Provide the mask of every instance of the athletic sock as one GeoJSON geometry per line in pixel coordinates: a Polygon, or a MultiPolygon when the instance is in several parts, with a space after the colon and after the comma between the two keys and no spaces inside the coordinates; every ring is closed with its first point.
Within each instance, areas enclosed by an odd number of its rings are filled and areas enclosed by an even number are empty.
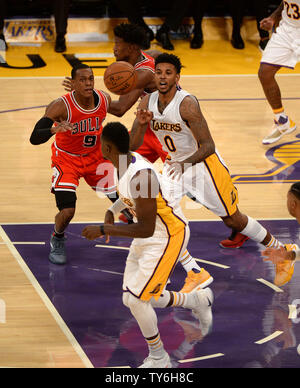
{"type": "Polygon", "coordinates": [[[54,229],[53,236],[55,236],[57,238],[63,238],[64,236],[64,232],[60,233],[56,232],[55,227],[54,229]]]}
{"type": "Polygon", "coordinates": [[[273,248],[277,249],[281,246],[283,246],[283,244],[279,241],[272,235],[271,234],[271,239],[265,246],[268,248],[273,248]]]}
{"type": "Polygon", "coordinates": [[[201,267],[197,264],[195,260],[190,254],[187,249],[179,259],[179,261],[182,265],[187,273],[191,271],[192,270],[196,273],[202,272],[201,271],[201,267]]]}
{"type": "Polygon", "coordinates": [[[280,123],[280,118],[282,118],[281,120],[285,120],[289,117],[285,114],[284,109],[285,108],[281,108],[279,109],[274,109],[273,111],[275,118],[276,122],[279,122],[280,123]]]}
{"type": "Polygon", "coordinates": [[[149,352],[149,354],[152,358],[157,359],[163,358],[165,351],[162,341],[161,340],[159,332],[158,334],[153,337],[149,338],[145,338],[146,341],[148,346],[149,352]]]}

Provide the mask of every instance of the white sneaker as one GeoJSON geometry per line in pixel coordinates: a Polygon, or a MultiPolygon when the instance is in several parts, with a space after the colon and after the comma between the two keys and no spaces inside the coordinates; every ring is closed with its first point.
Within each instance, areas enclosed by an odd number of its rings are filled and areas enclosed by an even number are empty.
{"type": "Polygon", "coordinates": [[[209,288],[205,288],[195,292],[195,296],[197,296],[198,302],[196,307],[191,310],[195,318],[198,319],[201,327],[202,334],[203,336],[207,335],[210,331],[212,327],[213,318],[212,313],[212,306],[214,298],[212,290],[209,288]]]}
{"type": "Polygon", "coordinates": [[[294,131],[297,127],[295,123],[291,120],[289,118],[285,119],[282,117],[280,117],[279,121],[274,121],[274,125],[271,133],[263,139],[262,143],[265,145],[271,144],[281,139],[281,137],[294,131]]]}
{"type": "Polygon", "coordinates": [[[150,356],[149,356],[144,360],[142,365],[139,366],[139,368],[171,368],[172,366],[170,358],[168,354],[169,353],[165,353],[164,357],[159,359],[155,359],[150,356]]]}

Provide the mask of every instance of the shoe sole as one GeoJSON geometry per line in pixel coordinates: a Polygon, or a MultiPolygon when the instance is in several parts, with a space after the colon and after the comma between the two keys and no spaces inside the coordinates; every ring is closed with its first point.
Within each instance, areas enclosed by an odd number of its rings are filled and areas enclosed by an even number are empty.
{"type": "Polygon", "coordinates": [[[263,145],[267,145],[272,144],[278,141],[284,136],[291,133],[297,129],[297,125],[296,125],[293,127],[281,134],[281,136],[280,136],[274,140],[265,142],[263,139],[262,143],[263,145]]]}
{"type": "MultiPolygon", "coordinates": [[[[204,282],[196,286],[195,288],[188,292],[183,292],[186,293],[193,293],[200,290],[201,289],[203,289],[209,285],[213,282],[214,278],[212,276],[209,278],[204,282]]],[[[181,292],[180,290],[179,292],[181,292]]]]}
{"type": "Polygon", "coordinates": [[[62,265],[66,264],[67,261],[66,260],[62,262],[55,261],[55,259],[53,259],[52,260],[51,255],[49,255],[49,261],[54,264],[61,265],[62,265]]]}
{"type": "Polygon", "coordinates": [[[243,242],[237,243],[240,245],[236,246],[226,246],[222,245],[222,244],[220,241],[219,246],[225,249],[238,249],[243,246],[245,242],[249,240],[249,238],[247,238],[242,241],[243,242]]]}

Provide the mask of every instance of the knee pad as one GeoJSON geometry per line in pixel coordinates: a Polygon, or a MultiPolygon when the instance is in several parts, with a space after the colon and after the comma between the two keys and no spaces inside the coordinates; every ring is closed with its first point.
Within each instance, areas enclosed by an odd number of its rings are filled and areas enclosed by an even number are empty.
{"type": "Polygon", "coordinates": [[[54,191],[56,202],[57,207],[60,211],[66,208],[75,208],[76,206],[77,197],[75,192],[67,191],[54,191]]]}

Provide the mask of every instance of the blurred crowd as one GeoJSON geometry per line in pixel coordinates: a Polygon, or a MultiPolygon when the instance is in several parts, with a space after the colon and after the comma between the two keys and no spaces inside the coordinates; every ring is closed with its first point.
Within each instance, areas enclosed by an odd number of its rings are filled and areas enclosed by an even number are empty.
{"type": "MultiPolygon", "coordinates": [[[[84,8],[93,14],[93,8],[101,7],[107,17],[119,16],[127,18],[130,23],[138,24],[145,29],[147,36],[147,42],[145,42],[145,49],[149,48],[151,43],[154,39],[166,50],[174,50],[171,32],[176,32],[182,24],[185,17],[193,17],[193,30],[190,37],[190,47],[195,50],[202,47],[204,39],[202,28],[202,21],[204,16],[221,16],[222,11],[224,16],[230,16],[232,20],[231,44],[236,49],[243,49],[245,45],[241,33],[244,16],[255,16],[257,23],[257,27],[260,38],[259,46],[262,51],[265,47],[269,38],[269,32],[262,30],[259,25],[260,20],[268,16],[272,10],[272,7],[277,7],[281,1],[277,0],[217,0],[213,3],[206,0],[167,0],[161,1],[135,0],[54,0],[51,3],[50,12],[54,15],[56,32],[55,51],[63,53],[66,49],[66,42],[65,38],[67,31],[68,17],[74,13],[79,17],[83,3],[89,6],[84,8]],[[143,19],[147,16],[159,16],[163,22],[155,32],[143,19]]],[[[8,47],[5,39],[4,26],[4,18],[12,17],[15,10],[14,1],[0,0],[0,43],[6,50],[8,47]]],[[[44,1],[26,0],[23,4],[28,6],[31,12],[35,12],[41,4],[50,3],[44,1]]],[[[83,16],[86,16],[86,10],[83,16]]]]}

